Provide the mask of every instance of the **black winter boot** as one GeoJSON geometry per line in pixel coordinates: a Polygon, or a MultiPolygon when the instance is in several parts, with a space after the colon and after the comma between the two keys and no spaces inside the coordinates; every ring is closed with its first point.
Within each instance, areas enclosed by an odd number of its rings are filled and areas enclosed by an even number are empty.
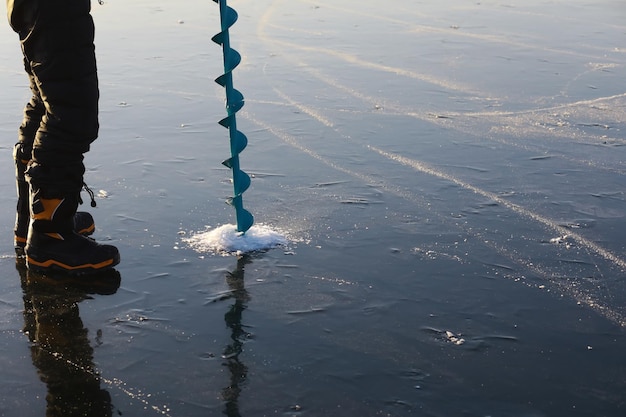
{"type": "Polygon", "coordinates": [[[117,248],[111,245],[99,244],[92,239],[81,235],[74,231],[74,217],[78,204],[78,196],[69,196],[62,198],[43,198],[41,190],[31,190],[31,220],[25,249],[27,265],[30,270],[43,273],[57,271],[66,272],[72,274],[90,274],[108,269],[120,263],[120,256],[117,248]]]}
{"type": "MultiPolygon", "coordinates": [[[[16,166],[17,209],[14,233],[14,248],[18,257],[22,257],[25,255],[24,250],[27,240],[28,231],[30,222],[30,209],[29,186],[25,178],[25,171],[30,158],[30,153],[25,151],[22,143],[16,143],[14,150],[14,158],[16,166]]],[[[95,232],[95,225],[93,217],[88,212],[77,212],[73,217],[74,231],[84,236],[89,236],[95,232]]]]}

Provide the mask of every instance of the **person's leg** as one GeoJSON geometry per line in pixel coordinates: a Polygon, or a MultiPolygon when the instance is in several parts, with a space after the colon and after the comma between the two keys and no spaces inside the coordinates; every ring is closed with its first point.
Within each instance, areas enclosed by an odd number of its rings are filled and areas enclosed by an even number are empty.
{"type": "Polygon", "coordinates": [[[30,187],[30,208],[31,220],[25,249],[29,268],[37,270],[59,269],[74,272],[90,272],[114,266],[119,262],[119,254],[115,246],[101,245],[74,232],[74,217],[79,204],[84,172],[83,155],[98,135],[98,89],[94,45],[94,29],[89,0],[46,0],[40,4],[36,20],[27,33],[20,33],[27,69],[34,79],[34,84],[45,109],[33,142],[31,158],[24,175],[30,187]]]}
{"type": "Polygon", "coordinates": [[[14,232],[14,243],[16,251],[19,255],[23,255],[23,250],[26,243],[30,217],[29,186],[25,179],[25,172],[27,165],[30,161],[32,153],[32,148],[35,136],[45,112],[45,108],[38,91],[34,78],[30,72],[29,64],[26,62],[26,70],[29,76],[31,90],[33,94],[31,99],[26,105],[24,109],[24,118],[19,130],[19,136],[18,143],[15,145],[13,154],[16,168],[17,210],[14,232]]]}
{"type": "MultiPolygon", "coordinates": [[[[18,256],[24,256],[24,248],[26,244],[28,230],[30,222],[30,209],[29,186],[25,178],[25,171],[31,159],[34,139],[45,112],[45,108],[29,66],[26,61],[26,71],[29,75],[30,87],[33,94],[30,101],[26,105],[24,109],[24,119],[19,128],[18,141],[15,146],[13,154],[16,170],[17,208],[14,232],[14,247],[18,256]]],[[[74,230],[85,236],[91,235],[95,229],[94,219],[88,212],[77,212],[74,218],[74,230]]]]}
{"type": "Polygon", "coordinates": [[[99,96],[94,45],[94,27],[90,12],[90,0],[47,0],[41,2],[35,24],[22,41],[23,51],[45,110],[35,136],[32,151],[32,160],[26,174],[32,186],[56,197],[67,194],[78,194],[82,188],[84,171],[83,157],[98,134],[98,102],[99,96]]]}

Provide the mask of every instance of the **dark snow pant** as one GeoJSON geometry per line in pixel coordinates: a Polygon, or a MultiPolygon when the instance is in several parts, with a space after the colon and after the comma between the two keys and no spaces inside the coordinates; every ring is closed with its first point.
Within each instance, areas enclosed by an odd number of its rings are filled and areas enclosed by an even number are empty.
{"type": "Polygon", "coordinates": [[[98,134],[98,100],[99,96],[94,44],[94,26],[90,11],[90,0],[23,0],[19,2],[8,2],[9,19],[13,28],[19,35],[23,52],[25,69],[29,77],[32,97],[24,110],[24,119],[19,129],[19,140],[15,150],[16,164],[29,163],[25,175],[33,192],[44,198],[77,198],[83,185],[84,166],[83,157],[98,134]]]}

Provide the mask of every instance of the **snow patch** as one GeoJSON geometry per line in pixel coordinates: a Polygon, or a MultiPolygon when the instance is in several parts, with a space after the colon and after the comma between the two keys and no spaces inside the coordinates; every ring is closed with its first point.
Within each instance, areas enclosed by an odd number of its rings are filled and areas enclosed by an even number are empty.
{"type": "Polygon", "coordinates": [[[204,253],[211,252],[225,254],[240,254],[270,249],[282,245],[286,245],[288,241],[282,233],[273,230],[267,226],[263,225],[254,225],[244,234],[237,231],[236,225],[228,224],[212,229],[208,226],[205,231],[193,233],[191,236],[182,240],[197,252],[204,253]]]}

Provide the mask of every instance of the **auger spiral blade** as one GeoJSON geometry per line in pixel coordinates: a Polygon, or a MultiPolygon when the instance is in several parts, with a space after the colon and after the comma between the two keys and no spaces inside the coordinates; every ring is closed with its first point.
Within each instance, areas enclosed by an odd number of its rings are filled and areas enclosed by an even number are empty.
{"type": "Polygon", "coordinates": [[[226,0],[213,0],[219,4],[221,25],[221,31],[212,38],[215,43],[222,46],[223,53],[224,73],[215,79],[216,83],[225,88],[226,96],[226,106],[227,116],[218,123],[228,129],[229,133],[231,156],[222,163],[232,170],[233,186],[234,195],[226,201],[236,209],[237,231],[244,234],[254,223],[253,215],[243,207],[243,201],[242,194],[249,188],[251,180],[249,175],[240,169],[239,155],[247,145],[247,137],[241,132],[237,130],[236,114],[244,105],[244,95],[233,87],[232,71],[241,63],[241,55],[235,50],[230,47],[229,29],[237,20],[238,16],[236,11],[227,5],[226,0]]]}

